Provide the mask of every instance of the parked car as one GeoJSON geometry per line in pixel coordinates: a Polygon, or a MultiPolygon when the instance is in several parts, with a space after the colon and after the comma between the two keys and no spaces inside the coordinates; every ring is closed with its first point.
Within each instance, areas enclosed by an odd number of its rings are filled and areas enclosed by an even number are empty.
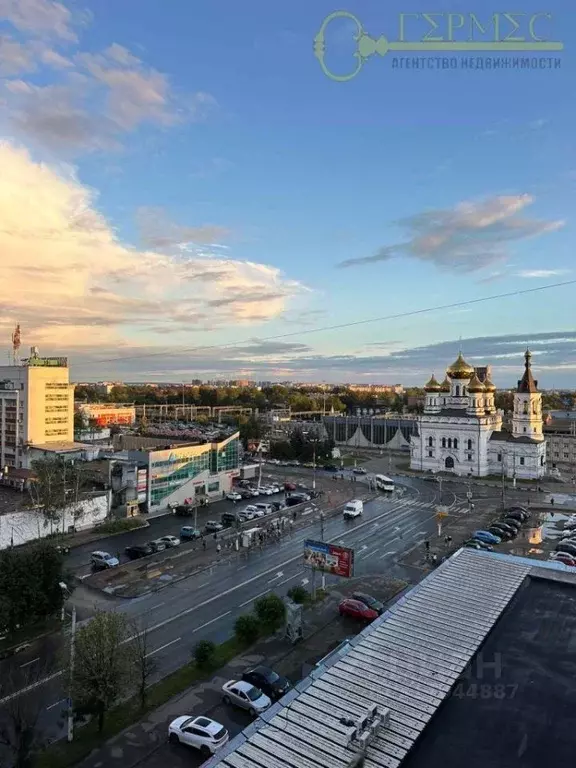
{"type": "Polygon", "coordinates": [[[513,506],[506,509],[506,515],[512,515],[516,517],[518,516],[518,512],[522,517],[524,522],[529,519],[531,515],[530,511],[524,507],[518,506],[513,506]]]}
{"type": "Polygon", "coordinates": [[[177,505],[173,510],[173,514],[177,516],[190,516],[194,514],[194,505],[183,504],[185,505],[177,505]]]}
{"type": "Polygon", "coordinates": [[[239,515],[243,516],[246,520],[250,520],[258,516],[258,511],[256,505],[248,505],[239,511],[239,515]]]}
{"type": "Polygon", "coordinates": [[[280,492],[280,486],[276,483],[272,483],[270,486],[274,494],[280,492]]]}
{"type": "Polygon", "coordinates": [[[166,542],[160,538],[155,540],[150,541],[148,544],[152,549],[154,553],[157,553],[163,551],[167,548],[166,542]]]}
{"type": "Polygon", "coordinates": [[[238,492],[241,497],[241,499],[245,500],[251,498],[252,498],[252,494],[249,490],[245,488],[241,488],[238,492]]]}
{"type": "Polygon", "coordinates": [[[501,537],[497,536],[488,531],[478,530],[473,534],[472,538],[477,539],[484,542],[492,545],[501,543],[501,537]]]}
{"type": "Polygon", "coordinates": [[[97,570],[103,570],[116,567],[119,565],[119,559],[107,552],[103,551],[93,551],[90,557],[92,567],[97,570]]]}
{"type": "Polygon", "coordinates": [[[142,545],[135,545],[126,547],[124,551],[127,557],[131,560],[137,559],[153,554],[153,551],[149,544],[142,545]]]}
{"type": "Polygon", "coordinates": [[[238,501],[242,500],[242,497],[240,493],[235,491],[230,492],[226,494],[226,499],[233,501],[238,501]]]}
{"type": "Polygon", "coordinates": [[[246,489],[250,494],[251,497],[256,497],[260,495],[260,490],[255,487],[251,486],[246,489]]]}
{"type": "Polygon", "coordinates": [[[466,541],[462,546],[472,548],[488,551],[493,551],[493,547],[490,545],[478,539],[471,539],[466,541]]]}
{"type": "Polygon", "coordinates": [[[375,611],[380,615],[384,612],[384,604],[372,596],[361,592],[355,592],[351,597],[351,599],[356,600],[365,604],[369,608],[375,611]]]}
{"type": "Polygon", "coordinates": [[[365,468],[361,467],[356,467],[351,471],[356,475],[365,475],[367,474],[367,470],[365,468]]]}
{"type": "Polygon", "coordinates": [[[563,552],[555,552],[550,554],[550,560],[560,562],[564,564],[572,567],[576,567],[576,557],[563,552]]]}
{"type": "Polygon", "coordinates": [[[370,622],[377,618],[379,614],[373,609],[368,607],[362,602],[348,598],[341,601],[338,608],[341,616],[348,616],[360,620],[370,622]]]}
{"type": "Polygon", "coordinates": [[[324,466],[324,470],[328,472],[339,472],[340,470],[336,465],[330,464],[324,466]]]}
{"type": "Polygon", "coordinates": [[[194,717],[186,715],[177,718],[171,722],[168,729],[170,743],[182,743],[199,750],[205,758],[209,758],[229,742],[229,733],[221,724],[207,717],[194,717]]]}
{"type": "Polygon", "coordinates": [[[505,517],[501,521],[513,527],[518,531],[520,531],[523,522],[515,518],[505,517]]]}
{"type": "Polygon", "coordinates": [[[284,490],[287,491],[296,491],[297,487],[295,483],[291,482],[285,482],[284,485],[284,490]]]}
{"type": "Polygon", "coordinates": [[[513,538],[513,534],[506,530],[498,526],[491,526],[486,530],[491,534],[505,541],[507,541],[513,538]]]}
{"type": "Polygon", "coordinates": [[[264,485],[262,485],[258,487],[258,489],[262,495],[273,495],[274,492],[270,486],[264,485]]]}
{"type": "Polygon", "coordinates": [[[165,542],[167,548],[172,548],[180,546],[180,539],[173,535],[166,535],[160,538],[161,541],[165,542]]]}
{"type": "Polygon", "coordinates": [[[278,511],[284,509],[287,505],[283,502],[271,502],[274,511],[278,511]]]}
{"type": "Polygon", "coordinates": [[[555,546],[555,552],[562,552],[576,557],[576,544],[572,544],[565,541],[562,541],[555,546]]]}
{"type": "Polygon", "coordinates": [[[249,683],[242,680],[238,681],[230,680],[223,685],[223,700],[225,704],[232,704],[248,711],[252,716],[256,716],[270,707],[272,702],[262,691],[249,683]]]}
{"type": "Polygon", "coordinates": [[[180,540],[193,540],[201,538],[202,534],[200,530],[195,528],[192,526],[183,526],[180,530],[180,540]]]}
{"type": "Polygon", "coordinates": [[[285,695],[291,687],[290,682],[286,678],[279,675],[269,667],[259,665],[244,672],[242,680],[252,685],[261,691],[273,701],[277,701],[285,695]]]}
{"type": "Polygon", "coordinates": [[[223,530],[223,525],[214,520],[206,521],[205,528],[206,533],[214,533],[223,530]]]}
{"type": "Polygon", "coordinates": [[[259,516],[264,516],[270,514],[274,511],[273,507],[271,503],[259,502],[254,505],[258,517],[259,516]]]}
{"type": "Polygon", "coordinates": [[[518,529],[501,521],[496,521],[492,523],[491,527],[495,527],[500,529],[508,533],[511,537],[515,537],[518,533],[518,529]]]}

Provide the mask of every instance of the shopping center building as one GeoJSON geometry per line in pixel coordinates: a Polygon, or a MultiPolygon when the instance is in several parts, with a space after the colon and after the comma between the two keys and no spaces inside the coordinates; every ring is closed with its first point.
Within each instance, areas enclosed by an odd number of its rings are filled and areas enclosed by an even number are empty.
{"type": "Polygon", "coordinates": [[[138,448],[135,444],[126,452],[129,458],[138,462],[139,467],[147,469],[147,509],[150,514],[159,514],[174,505],[197,502],[203,499],[214,501],[224,496],[231,488],[235,478],[239,477],[239,431],[229,436],[213,442],[161,444],[160,440],[155,441],[159,445],[149,446],[150,439],[142,438],[143,445],[138,448]]]}

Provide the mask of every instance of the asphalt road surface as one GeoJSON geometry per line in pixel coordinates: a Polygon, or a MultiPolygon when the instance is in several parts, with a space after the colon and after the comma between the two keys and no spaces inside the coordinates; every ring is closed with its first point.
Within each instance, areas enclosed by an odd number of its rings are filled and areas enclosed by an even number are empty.
{"type": "MultiPolygon", "coordinates": [[[[170,585],[158,592],[130,600],[110,600],[109,607],[124,613],[148,633],[149,652],[156,662],[156,677],[161,678],[189,661],[193,647],[202,639],[220,642],[229,637],[238,616],[250,611],[256,598],[272,592],[283,597],[291,587],[300,584],[311,587],[312,575],[303,565],[302,556],[305,539],[321,539],[320,524],[315,524],[288,536],[278,543],[269,543],[260,551],[242,552],[178,583],[170,585]]],[[[426,539],[435,529],[435,508],[439,501],[438,484],[403,478],[402,484],[393,495],[382,495],[365,505],[362,517],[348,522],[340,516],[324,520],[324,540],[355,549],[355,575],[391,572],[403,554],[426,539]]],[[[62,712],[65,705],[66,691],[64,675],[55,672],[24,695],[32,697],[43,708],[39,724],[49,738],[58,738],[63,732],[62,712]]],[[[178,531],[183,519],[168,516],[152,524],[152,528],[122,535],[122,547],[178,531]]],[[[465,511],[467,485],[459,483],[443,490],[441,503],[465,511]]],[[[54,648],[31,648],[29,654],[17,659],[20,664],[38,665],[40,670],[49,658],[54,658],[54,648]]],[[[490,503],[495,497],[495,488],[474,489],[475,499],[490,503]]],[[[244,714],[233,711],[236,733],[246,726],[244,714]]],[[[290,469],[289,474],[310,478],[309,472],[290,469]]],[[[206,513],[207,517],[218,518],[212,507],[206,513]]],[[[327,585],[339,578],[326,575],[327,585]]],[[[89,551],[99,548],[92,542],[89,551]]],[[[316,574],[318,587],[322,576],[316,574]]],[[[72,557],[82,558],[75,551],[72,557]]]]}

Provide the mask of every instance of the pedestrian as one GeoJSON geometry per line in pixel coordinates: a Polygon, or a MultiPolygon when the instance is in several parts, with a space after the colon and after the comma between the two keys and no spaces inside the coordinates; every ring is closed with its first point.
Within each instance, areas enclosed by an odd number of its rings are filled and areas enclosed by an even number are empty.
{"type": "Polygon", "coordinates": [[[219,556],[221,552],[221,546],[219,542],[216,548],[216,550],[218,554],[219,556]]]}
{"type": "Polygon", "coordinates": [[[293,512],[293,520],[296,521],[297,517],[297,512],[295,509],[293,512]]]}
{"type": "Polygon", "coordinates": [[[426,552],[429,552],[430,550],[430,541],[426,539],[424,543],[426,552]]]}
{"type": "Polygon", "coordinates": [[[438,561],[438,556],[434,553],[431,558],[433,566],[436,566],[438,561]]]}
{"type": "Polygon", "coordinates": [[[214,540],[217,540],[218,538],[217,532],[214,532],[213,537],[214,540]]]}
{"type": "Polygon", "coordinates": [[[207,547],[207,543],[205,538],[203,536],[202,538],[202,542],[203,550],[205,551],[207,547]]]}

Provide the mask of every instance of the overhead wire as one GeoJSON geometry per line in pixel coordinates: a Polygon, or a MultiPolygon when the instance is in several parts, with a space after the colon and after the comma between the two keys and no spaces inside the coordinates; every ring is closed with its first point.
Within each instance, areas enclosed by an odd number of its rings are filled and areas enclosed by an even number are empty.
{"type": "Polygon", "coordinates": [[[82,366],[116,362],[128,362],[128,361],[172,356],[176,354],[186,354],[209,351],[229,349],[250,344],[277,341],[289,338],[300,337],[316,333],[325,332],[416,316],[434,312],[449,310],[504,299],[535,293],[576,284],[576,278],[547,285],[515,290],[487,296],[390,314],[385,316],[376,317],[324,326],[262,337],[252,337],[237,341],[220,344],[202,345],[191,347],[178,347],[168,350],[82,362],[82,366]]]}

